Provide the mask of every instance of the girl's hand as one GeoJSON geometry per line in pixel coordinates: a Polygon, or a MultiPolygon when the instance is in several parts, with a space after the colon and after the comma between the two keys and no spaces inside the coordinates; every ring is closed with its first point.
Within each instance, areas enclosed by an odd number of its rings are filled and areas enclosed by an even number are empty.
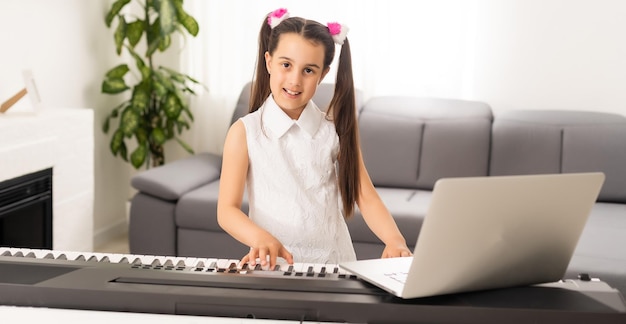
{"type": "Polygon", "coordinates": [[[412,256],[412,252],[410,251],[406,245],[396,245],[392,246],[386,245],[386,246],[382,254],[382,258],[403,257],[407,257],[412,256]]]}
{"type": "Polygon", "coordinates": [[[282,243],[269,234],[257,240],[256,244],[250,247],[250,252],[241,259],[240,266],[242,266],[247,263],[252,267],[256,266],[258,257],[261,267],[265,270],[272,269],[276,266],[278,257],[283,258],[289,264],[293,264],[293,256],[282,244],[282,243]],[[267,261],[269,256],[269,262],[267,261]]]}

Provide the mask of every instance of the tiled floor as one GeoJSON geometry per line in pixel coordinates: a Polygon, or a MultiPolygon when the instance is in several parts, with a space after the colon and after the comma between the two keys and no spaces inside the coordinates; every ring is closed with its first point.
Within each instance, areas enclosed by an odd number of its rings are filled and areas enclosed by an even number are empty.
{"type": "Polygon", "coordinates": [[[95,248],[95,252],[104,253],[129,253],[128,237],[126,232],[125,234],[120,235],[105,243],[95,248]]]}

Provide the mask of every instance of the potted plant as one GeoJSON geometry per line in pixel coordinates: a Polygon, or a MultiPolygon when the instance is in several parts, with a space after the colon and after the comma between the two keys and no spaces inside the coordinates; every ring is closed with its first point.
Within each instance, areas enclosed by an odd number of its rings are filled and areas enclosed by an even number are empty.
{"type": "Polygon", "coordinates": [[[112,5],[105,18],[106,27],[110,28],[114,20],[118,20],[114,34],[114,38],[118,57],[125,50],[132,56],[136,70],[135,84],[127,84],[125,78],[131,69],[128,64],[119,64],[107,72],[101,88],[102,93],[114,95],[131,90],[130,98],[114,108],[107,116],[103,125],[104,133],[113,132],[110,144],[110,149],[114,156],[119,156],[137,169],[144,165],[148,168],[165,164],[164,144],[171,139],[176,140],[187,152],[194,154],[193,149],[177,136],[190,127],[193,120],[193,115],[189,108],[188,95],[196,95],[191,86],[200,83],[189,76],[163,66],[154,66],[153,57],[157,51],[163,52],[169,48],[174,34],[179,33],[184,36],[188,33],[194,37],[198,34],[199,28],[197,21],[183,10],[183,0],[146,0],[142,2],[137,1],[142,12],[139,16],[121,13],[132,0],[117,0],[112,5]],[[136,48],[143,38],[146,51],[141,56],[136,48]],[[137,145],[129,156],[127,142],[134,139],[137,145]],[[116,127],[111,127],[115,119],[120,120],[116,127]]]}

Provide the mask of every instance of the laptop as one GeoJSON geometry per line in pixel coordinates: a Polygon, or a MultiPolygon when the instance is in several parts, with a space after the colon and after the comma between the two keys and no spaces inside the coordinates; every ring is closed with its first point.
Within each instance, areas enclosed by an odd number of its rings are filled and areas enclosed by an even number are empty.
{"type": "Polygon", "coordinates": [[[396,296],[403,298],[413,298],[500,288],[555,282],[562,279],[564,275],[592,208],[598,196],[605,177],[602,172],[578,173],[450,178],[441,178],[434,186],[431,201],[417,240],[412,257],[362,260],[339,263],[340,267],[396,296]]]}

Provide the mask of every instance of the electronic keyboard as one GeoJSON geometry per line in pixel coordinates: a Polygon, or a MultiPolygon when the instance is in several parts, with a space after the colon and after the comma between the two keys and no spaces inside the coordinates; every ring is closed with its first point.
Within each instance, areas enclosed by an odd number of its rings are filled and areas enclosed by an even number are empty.
{"type": "Polygon", "coordinates": [[[240,260],[59,251],[0,247],[0,304],[5,305],[93,310],[123,311],[145,313],[197,315],[330,322],[393,323],[448,322],[452,323],[477,322],[563,322],[578,323],[626,319],[626,305],[620,293],[599,280],[566,280],[551,284],[413,299],[399,299],[368,283],[332,264],[280,264],[274,269],[262,269],[258,267],[238,266],[240,260]]]}

